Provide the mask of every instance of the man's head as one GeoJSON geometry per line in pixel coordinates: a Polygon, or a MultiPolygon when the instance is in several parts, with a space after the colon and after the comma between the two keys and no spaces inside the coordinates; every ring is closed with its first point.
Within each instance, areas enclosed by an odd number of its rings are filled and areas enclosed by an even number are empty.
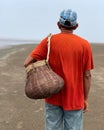
{"type": "Polygon", "coordinates": [[[60,14],[60,16],[58,24],[58,25],[61,30],[61,26],[62,27],[69,30],[75,30],[78,26],[77,20],[77,16],[76,12],[73,11],[69,9],[67,10],[63,10],[60,14]]]}

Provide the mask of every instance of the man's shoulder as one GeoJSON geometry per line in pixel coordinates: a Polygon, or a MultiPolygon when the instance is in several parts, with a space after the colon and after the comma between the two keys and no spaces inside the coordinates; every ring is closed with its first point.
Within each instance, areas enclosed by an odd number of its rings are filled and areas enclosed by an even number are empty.
{"type": "Polygon", "coordinates": [[[84,38],[80,36],[78,36],[76,35],[77,38],[82,45],[86,47],[89,46],[91,46],[90,42],[84,38]]]}
{"type": "Polygon", "coordinates": [[[75,36],[75,37],[84,43],[85,43],[89,44],[88,40],[87,40],[83,37],[76,35],[75,36]]]}

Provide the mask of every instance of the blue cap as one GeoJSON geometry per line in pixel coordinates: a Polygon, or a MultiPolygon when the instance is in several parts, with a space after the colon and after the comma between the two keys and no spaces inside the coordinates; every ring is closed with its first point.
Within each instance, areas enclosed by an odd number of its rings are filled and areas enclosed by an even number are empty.
{"type": "Polygon", "coordinates": [[[77,25],[77,13],[73,11],[70,9],[66,10],[64,10],[60,13],[60,17],[59,22],[62,26],[67,27],[73,27],[77,25]]]}

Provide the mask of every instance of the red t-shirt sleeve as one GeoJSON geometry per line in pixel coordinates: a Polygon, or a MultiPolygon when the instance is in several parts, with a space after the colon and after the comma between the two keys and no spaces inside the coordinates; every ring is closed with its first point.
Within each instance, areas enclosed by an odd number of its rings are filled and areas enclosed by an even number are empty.
{"type": "Polygon", "coordinates": [[[87,43],[84,54],[84,70],[90,70],[94,68],[93,58],[92,53],[92,49],[90,44],[88,43],[87,43]]]}
{"type": "Polygon", "coordinates": [[[34,49],[30,54],[30,56],[36,60],[41,60],[46,59],[47,53],[47,38],[46,38],[42,40],[34,49]]]}

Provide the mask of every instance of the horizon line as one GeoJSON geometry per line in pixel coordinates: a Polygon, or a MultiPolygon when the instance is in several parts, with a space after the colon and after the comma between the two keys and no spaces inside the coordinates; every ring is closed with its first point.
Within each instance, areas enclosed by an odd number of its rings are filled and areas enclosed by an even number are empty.
{"type": "Polygon", "coordinates": [[[1,38],[0,36],[0,41],[9,41],[7,40],[12,41],[24,41],[29,42],[27,41],[31,42],[29,41],[34,42],[39,42],[41,40],[37,39],[35,40],[31,38],[25,39],[27,38],[9,38],[5,37],[7,38],[1,38]]]}
{"type": "MultiPolygon", "coordinates": [[[[22,42],[20,41],[27,42],[40,42],[42,40],[37,39],[35,40],[31,38],[25,39],[27,38],[9,38],[5,37],[7,38],[1,38],[0,36],[0,41],[9,41],[7,40],[12,41],[16,41],[20,42],[18,41],[22,42]]],[[[104,44],[104,42],[90,42],[88,43],[95,44],[104,44]]]]}

